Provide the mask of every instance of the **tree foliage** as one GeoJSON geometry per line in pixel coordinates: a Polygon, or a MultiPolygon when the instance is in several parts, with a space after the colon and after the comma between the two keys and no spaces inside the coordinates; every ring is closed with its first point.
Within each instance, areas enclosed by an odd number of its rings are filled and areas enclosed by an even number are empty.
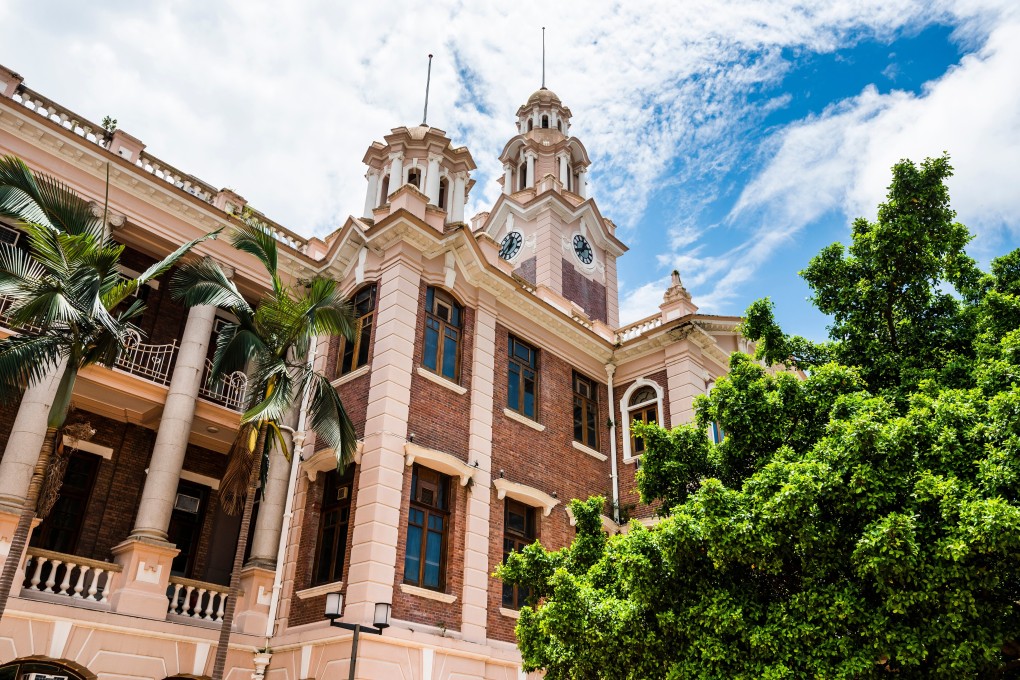
{"type": "Polygon", "coordinates": [[[963,251],[970,234],[953,220],[944,183],[950,169],[946,157],[922,163],[900,162],[877,222],[855,221],[850,249],[830,245],[804,271],[820,308],[834,317],[829,343],[819,344],[784,335],[773,320],[768,300],[753,304],[744,325],[764,363],[736,353],[712,393],[696,399],[697,422],[668,431],[649,425],[640,430],[647,445],[637,483],[644,503],[660,503],[661,522],[649,530],[634,522],[626,534],[605,538],[598,521],[602,499],[572,503],[579,534],[573,545],[551,554],[537,545],[511,557],[499,573],[503,578],[529,585],[541,597],[522,610],[516,633],[527,669],[543,668],[551,680],[682,678],[946,678],[1009,677],[1020,657],[1020,367],[1020,250],[1000,258],[983,274],[963,251]],[[811,369],[803,379],[762,367],[767,362],[811,369]],[[705,432],[714,421],[726,432],[722,444],[710,443],[705,432]]]}

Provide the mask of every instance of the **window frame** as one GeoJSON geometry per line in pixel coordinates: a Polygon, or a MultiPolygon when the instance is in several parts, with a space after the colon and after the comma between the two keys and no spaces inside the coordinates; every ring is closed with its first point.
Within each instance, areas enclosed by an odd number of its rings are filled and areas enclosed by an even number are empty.
{"type": "Polygon", "coordinates": [[[599,427],[599,402],[598,397],[599,383],[574,369],[572,373],[572,380],[574,432],[574,441],[596,451],[599,451],[600,440],[599,427]],[[590,396],[586,396],[578,389],[579,385],[586,385],[590,392],[590,396]],[[586,426],[586,422],[589,418],[593,418],[591,430],[586,426]],[[578,439],[578,430],[579,424],[581,429],[581,437],[578,439]],[[578,421],[578,408],[581,408],[581,417],[578,421]]]}
{"type": "Polygon", "coordinates": [[[534,421],[539,423],[541,380],[541,371],[538,348],[523,340],[511,333],[508,333],[507,353],[507,387],[506,408],[534,421]],[[533,413],[529,414],[526,410],[526,370],[530,370],[533,374],[532,382],[533,386],[533,413]],[[515,349],[515,343],[529,350],[532,355],[532,362],[528,364],[523,363],[517,356],[515,349]],[[511,403],[511,382],[514,378],[514,366],[517,366],[517,393],[519,397],[517,404],[511,403]]]}
{"type": "Polygon", "coordinates": [[[450,526],[452,518],[453,492],[454,487],[450,476],[417,463],[412,466],[412,475],[404,544],[405,549],[403,583],[410,586],[445,593],[449,558],[450,526]],[[429,585],[425,583],[428,552],[428,535],[432,532],[430,519],[439,517],[442,521],[439,561],[439,571],[436,585],[429,585]],[[412,530],[420,531],[419,549],[417,557],[418,571],[415,582],[408,579],[409,555],[408,549],[412,530]],[[420,494],[422,471],[435,476],[435,486],[438,496],[437,503],[431,505],[421,499],[420,494]],[[420,511],[423,517],[420,525],[412,523],[414,510],[420,511]]]}
{"type": "Polygon", "coordinates": [[[654,404],[657,418],[656,422],[661,426],[666,427],[663,404],[664,398],[663,388],[657,383],[645,378],[639,378],[625,391],[620,400],[619,405],[622,423],[623,461],[629,463],[638,460],[643,453],[634,451],[634,439],[631,427],[632,413],[644,409],[646,414],[650,406],[654,404]],[[631,398],[643,387],[650,387],[656,394],[656,399],[630,405],[631,398]]]}
{"type": "Polygon", "coordinates": [[[341,581],[346,565],[347,547],[352,521],[351,516],[355,470],[355,464],[349,464],[342,478],[334,468],[324,474],[322,496],[315,548],[315,557],[311,574],[311,586],[341,581]],[[325,577],[319,577],[324,557],[323,549],[328,513],[338,510],[341,518],[343,509],[347,509],[347,519],[335,523],[330,529],[333,533],[332,550],[329,556],[330,564],[325,577]],[[339,498],[340,489],[346,489],[346,496],[343,500],[339,498]],[[335,491],[335,498],[327,500],[330,491],[335,491]],[[342,534],[342,541],[337,540],[342,534]]]}
{"type": "MultiPolygon", "coordinates": [[[[507,496],[504,500],[503,549],[503,564],[511,551],[519,551],[538,540],[539,509],[507,496]],[[512,529],[509,521],[513,505],[524,510],[525,528],[523,532],[512,529]]],[[[514,610],[518,610],[525,605],[530,594],[527,589],[514,584],[504,582],[500,601],[503,608],[514,610]],[[511,594],[509,604],[507,600],[508,589],[511,594]]]]}
{"type": "Polygon", "coordinates": [[[358,317],[354,343],[349,343],[347,339],[341,336],[337,357],[336,376],[340,377],[369,364],[371,343],[374,332],[374,324],[377,301],[377,284],[373,282],[359,288],[352,297],[352,306],[356,314],[358,309],[358,298],[365,293],[369,296],[370,304],[366,311],[358,317]],[[348,345],[354,345],[350,348],[352,362],[350,368],[346,367],[348,345]],[[359,361],[364,352],[364,362],[359,361]],[[366,338],[366,319],[368,325],[366,338]]]}
{"type": "Polygon", "coordinates": [[[440,287],[428,286],[426,290],[421,366],[442,378],[460,385],[462,345],[464,330],[465,308],[448,292],[440,287]],[[454,343],[454,374],[452,378],[443,371],[446,358],[446,342],[449,330],[455,332],[454,343]],[[435,368],[429,367],[426,363],[428,359],[428,348],[427,335],[431,329],[437,333],[435,364],[435,368]],[[445,319],[436,312],[441,303],[450,308],[449,318],[445,319]],[[430,328],[430,322],[436,324],[435,328],[430,328]]]}

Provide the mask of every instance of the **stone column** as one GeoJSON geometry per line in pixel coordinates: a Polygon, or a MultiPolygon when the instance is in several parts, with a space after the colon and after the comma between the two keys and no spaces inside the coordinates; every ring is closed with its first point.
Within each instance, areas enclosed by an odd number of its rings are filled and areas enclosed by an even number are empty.
{"type": "MultiPolygon", "coordinates": [[[[257,563],[270,568],[276,561],[280,534],[283,522],[283,513],[286,502],[286,495],[289,478],[289,462],[276,442],[271,450],[264,492],[260,501],[256,526],[252,540],[249,563],[257,563]]],[[[293,433],[285,429],[282,435],[293,456],[293,433]]],[[[287,420],[293,424],[297,419],[292,417],[287,420]]]]}
{"type": "Polygon", "coordinates": [[[9,512],[16,515],[20,514],[44,438],[50,409],[66,364],[62,359],[55,368],[38,382],[27,389],[22,398],[0,465],[0,512],[9,512]]]}
{"type": "MultiPolygon", "coordinates": [[[[390,178],[388,188],[390,195],[403,185],[404,181],[403,174],[403,152],[390,153],[390,178]]],[[[383,200],[385,201],[385,196],[383,200]]]]}
{"type": "Polygon", "coordinates": [[[490,582],[489,546],[493,409],[494,399],[494,366],[496,331],[495,297],[485,291],[480,297],[475,317],[475,332],[471,390],[471,409],[469,425],[469,461],[479,465],[468,498],[465,534],[464,572],[462,602],[462,636],[465,641],[485,644],[487,636],[488,590],[490,582]]]}
{"type": "Polygon", "coordinates": [[[440,178],[440,164],[441,156],[437,154],[429,154],[428,159],[425,193],[428,197],[429,204],[438,206],[439,202],[440,178]]]}
{"type": "Polygon", "coordinates": [[[377,196],[379,189],[379,172],[374,169],[370,169],[366,175],[368,182],[363,216],[369,219],[373,219],[373,210],[377,205],[377,196]]]}
{"type": "Polygon", "coordinates": [[[135,522],[131,536],[152,538],[165,541],[190,433],[213,327],[216,307],[207,305],[190,308],[149,465],[135,522]]]}
{"type": "Polygon", "coordinates": [[[587,198],[587,183],[586,179],[587,173],[587,169],[581,169],[578,173],[578,184],[576,193],[582,198],[587,198]]]}
{"type": "Polygon", "coordinates": [[[398,540],[404,530],[399,521],[403,500],[404,454],[410,400],[419,288],[421,280],[421,253],[401,242],[385,254],[378,283],[378,307],[374,357],[367,407],[364,443],[354,520],[344,619],[351,622],[371,623],[376,602],[392,603],[398,540]]]}
{"type": "Polygon", "coordinates": [[[510,163],[504,165],[504,173],[503,194],[509,194],[513,193],[513,169],[510,163]]]}
{"type": "Polygon", "coordinates": [[[564,156],[558,156],[559,166],[559,178],[564,189],[568,189],[569,183],[568,179],[569,165],[568,158],[564,156]]]}
{"type": "Polygon", "coordinates": [[[452,193],[450,222],[458,223],[464,221],[465,194],[466,188],[466,174],[462,172],[456,174],[454,178],[452,193]]]}
{"type": "Polygon", "coordinates": [[[526,187],[530,188],[535,186],[536,182],[535,178],[536,158],[533,153],[526,153],[527,169],[527,180],[526,187]]]}

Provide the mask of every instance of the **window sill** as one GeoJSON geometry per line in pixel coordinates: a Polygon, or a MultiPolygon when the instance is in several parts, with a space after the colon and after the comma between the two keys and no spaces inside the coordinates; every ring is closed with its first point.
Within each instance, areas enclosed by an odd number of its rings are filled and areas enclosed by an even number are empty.
{"type": "Polygon", "coordinates": [[[638,464],[642,456],[638,455],[639,456],[624,457],[622,460],[623,463],[629,465],[638,464]]]}
{"type": "Polygon", "coordinates": [[[340,592],[343,587],[343,581],[338,581],[330,583],[323,584],[295,592],[295,595],[302,600],[325,595],[334,592],[340,592]]]}
{"type": "Polygon", "coordinates": [[[546,427],[543,425],[519,413],[508,408],[503,408],[504,415],[509,418],[540,432],[545,431],[546,427]]]}
{"type": "Polygon", "coordinates": [[[457,596],[414,586],[406,584],[400,584],[400,588],[403,593],[427,599],[434,600],[448,604],[456,601],[457,596]]]}
{"type": "Polygon", "coordinates": [[[609,457],[585,445],[580,443],[575,440],[572,443],[573,448],[597,459],[601,461],[606,461],[609,457]]]}
{"type": "Polygon", "coordinates": [[[370,372],[371,368],[371,364],[365,364],[365,365],[343,375],[330,382],[333,387],[337,387],[362,376],[370,372]]]}
{"type": "Polygon", "coordinates": [[[499,611],[500,615],[510,618],[515,619],[519,619],[520,615],[519,610],[508,609],[500,606],[499,611]]]}
{"type": "Polygon", "coordinates": [[[420,366],[416,368],[418,375],[424,378],[454,392],[459,395],[463,395],[467,392],[467,388],[461,386],[420,366]]]}

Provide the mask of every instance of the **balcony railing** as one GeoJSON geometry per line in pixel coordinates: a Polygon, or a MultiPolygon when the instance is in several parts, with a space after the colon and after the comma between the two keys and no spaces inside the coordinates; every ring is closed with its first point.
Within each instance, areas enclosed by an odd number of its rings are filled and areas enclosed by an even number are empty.
{"type": "Polygon", "coordinates": [[[25,330],[36,331],[42,330],[36,326],[16,327],[11,318],[10,310],[14,306],[15,298],[5,295],[0,295],[0,323],[5,328],[11,331],[25,330]]]}
{"type": "Polygon", "coordinates": [[[662,320],[661,315],[655,315],[654,317],[650,317],[631,324],[618,330],[616,334],[616,342],[621,343],[639,336],[646,332],[662,325],[662,320]]]}
{"type": "Polygon", "coordinates": [[[141,343],[141,335],[135,331],[131,330],[127,334],[122,351],[116,362],[116,367],[123,371],[163,385],[169,385],[174,354],[177,349],[176,341],[169,344],[155,345],[141,343]]]}
{"type": "Polygon", "coordinates": [[[29,547],[25,570],[25,580],[22,585],[22,596],[52,596],[107,605],[111,581],[114,574],[122,570],[120,565],[29,547]]]}
{"type": "Polygon", "coordinates": [[[222,621],[228,595],[228,588],[225,586],[188,579],[180,577],[170,576],[167,595],[169,600],[168,615],[184,618],[193,621],[204,621],[214,623],[218,623],[222,621]]]}
{"type": "Polygon", "coordinates": [[[239,371],[223,376],[216,380],[212,379],[212,362],[206,359],[202,383],[198,394],[205,399],[239,412],[243,411],[248,381],[247,377],[243,372],[239,371]]]}

